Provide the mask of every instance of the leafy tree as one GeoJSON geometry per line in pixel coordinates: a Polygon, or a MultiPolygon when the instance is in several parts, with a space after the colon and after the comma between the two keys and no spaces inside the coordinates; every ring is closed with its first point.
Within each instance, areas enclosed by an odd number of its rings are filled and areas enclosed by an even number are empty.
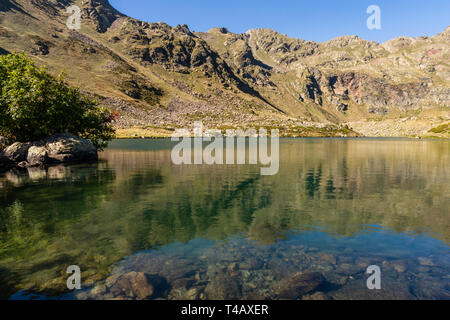
{"type": "Polygon", "coordinates": [[[46,69],[36,66],[31,59],[24,54],[11,54],[0,57],[0,135],[22,142],[39,140],[57,133],[67,132],[91,140],[96,147],[100,149],[106,147],[108,141],[112,139],[114,131],[111,125],[112,115],[107,108],[99,106],[98,102],[80,93],[79,89],[67,85],[62,76],[56,78],[49,74],[46,69]]]}

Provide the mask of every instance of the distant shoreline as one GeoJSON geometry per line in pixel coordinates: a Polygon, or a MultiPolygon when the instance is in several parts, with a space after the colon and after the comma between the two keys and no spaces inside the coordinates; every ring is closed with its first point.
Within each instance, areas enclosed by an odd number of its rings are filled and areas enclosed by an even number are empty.
{"type": "MultiPolygon", "coordinates": [[[[279,139],[355,139],[362,140],[360,139],[379,140],[396,140],[400,139],[407,140],[450,140],[450,138],[436,137],[415,137],[399,136],[395,137],[385,136],[357,136],[349,137],[327,136],[284,136],[279,139]]],[[[114,138],[114,140],[162,140],[171,139],[171,136],[165,137],[150,136],[142,137],[123,136],[114,138]]]]}

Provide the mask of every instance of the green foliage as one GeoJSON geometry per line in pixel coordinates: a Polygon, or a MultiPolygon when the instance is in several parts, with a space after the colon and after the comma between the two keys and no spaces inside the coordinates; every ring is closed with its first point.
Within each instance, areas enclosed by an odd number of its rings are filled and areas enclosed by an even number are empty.
{"type": "Polygon", "coordinates": [[[106,147],[108,141],[112,139],[114,131],[110,124],[112,117],[110,112],[106,108],[98,106],[98,102],[80,93],[78,89],[68,86],[61,77],[55,78],[44,69],[37,66],[24,54],[10,54],[0,57],[0,135],[22,142],[39,140],[57,133],[68,132],[91,140],[98,149],[106,147]]]}
{"type": "Polygon", "coordinates": [[[435,128],[429,130],[430,133],[450,133],[450,123],[445,123],[447,124],[443,124],[435,128]]]}

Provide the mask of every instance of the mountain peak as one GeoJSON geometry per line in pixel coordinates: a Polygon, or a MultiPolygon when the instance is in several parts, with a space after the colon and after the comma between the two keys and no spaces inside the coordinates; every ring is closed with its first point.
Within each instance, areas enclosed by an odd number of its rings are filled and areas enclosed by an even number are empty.
{"type": "Polygon", "coordinates": [[[286,117],[321,122],[345,123],[409,111],[417,111],[450,105],[448,93],[450,70],[446,63],[449,50],[450,26],[431,39],[400,38],[382,45],[362,39],[355,35],[339,37],[322,43],[293,38],[268,28],[251,29],[244,34],[234,34],[224,27],[196,33],[183,24],[172,27],[164,23],[145,22],[121,14],[106,0],[0,0],[0,54],[25,51],[56,74],[65,69],[72,84],[82,87],[83,91],[97,95],[111,109],[121,113],[120,126],[183,126],[198,118],[211,124],[228,123],[245,126],[249,123],[266,123],[269,117],[282,126],[286,124],[286,117]],[[66,28],[67,9],[71,5],[80,6],[82,15],[82,28],[76,32],[66,28]]]}
{"type": "Polygon", "coordinates": [[[208,31],[208,33],[217,33],[226,34],[230,33],[228,29],[224,27],[219,27],[221,28],[213,28],[208,31]]]}
{"type": "Polygon", "coordinates": [[[108,0],[84,0],[82,1],[71,1],[75,4],[79,5],[82,10],[83,14],[83,18],[92,20],[94,23],[97,31],[101,33],[106,32],[111,25],[117,19],[124,16],[110,4],[108,0]]]}
{"type": "Polygon", "coordinates": [[[435,37],[439,37],[448,40],[446,41],[450,41],[450,26],[447,26],[445,30],[435,36],[435,37]]]}
{"type": "Polygon", "coordinates": [[[369,47],[379,45],[376,42],[363,39],[356,35],[349,35],[345,36],[341,36],[328,41],[321,43],[324,45],[335,46],[339,48],[343,48],[344,47],[353,45],[365,47],[369,47]]]}

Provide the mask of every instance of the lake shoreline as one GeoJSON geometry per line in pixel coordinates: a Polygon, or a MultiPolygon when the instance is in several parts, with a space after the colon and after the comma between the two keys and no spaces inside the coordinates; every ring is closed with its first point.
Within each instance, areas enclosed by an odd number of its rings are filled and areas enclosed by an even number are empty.
{"type": "MultiPolygon", "coordinates": [[[[397,139],[420,140],[441,140],[443,141],[450,140],[450,138],[436,137],[418,137],[398,136],[394,137],[388,136],[352,136],[350,137],[346,136],[281,136],[280,139],[378,139],[382,140],[387,139],[397,139]]],[[[131,136],[126,136],[122,135],[114,138],[113,140],[162,140],[171,139],[171,136],[145,136],[141,137],[131,136]]]]}
{"type": "Polygon", "coordinates": [[[258,165],[174,165],[171,160],[173,142],[168,139],[138,140],[115,139],[101,152],[98,163],[29,168],[0,174],[0,216],[5,227],[0,244],[0,299],[151,299],[175,300],[180,299],[334,299],[450,299],[448,276],[450,267],[448,216],[448,184],[449,143],[441,140],[399,138],[281,138],[279,145],[280,164],[278,175],[262,176],[258,165]],[[368,266],[379,266],[382,273],[382,291],[369,291],[366,286],[368,266]],[[71,292],[67,287],[67,267],[75,265],[80,268],[83,290],[71,292]]]}

